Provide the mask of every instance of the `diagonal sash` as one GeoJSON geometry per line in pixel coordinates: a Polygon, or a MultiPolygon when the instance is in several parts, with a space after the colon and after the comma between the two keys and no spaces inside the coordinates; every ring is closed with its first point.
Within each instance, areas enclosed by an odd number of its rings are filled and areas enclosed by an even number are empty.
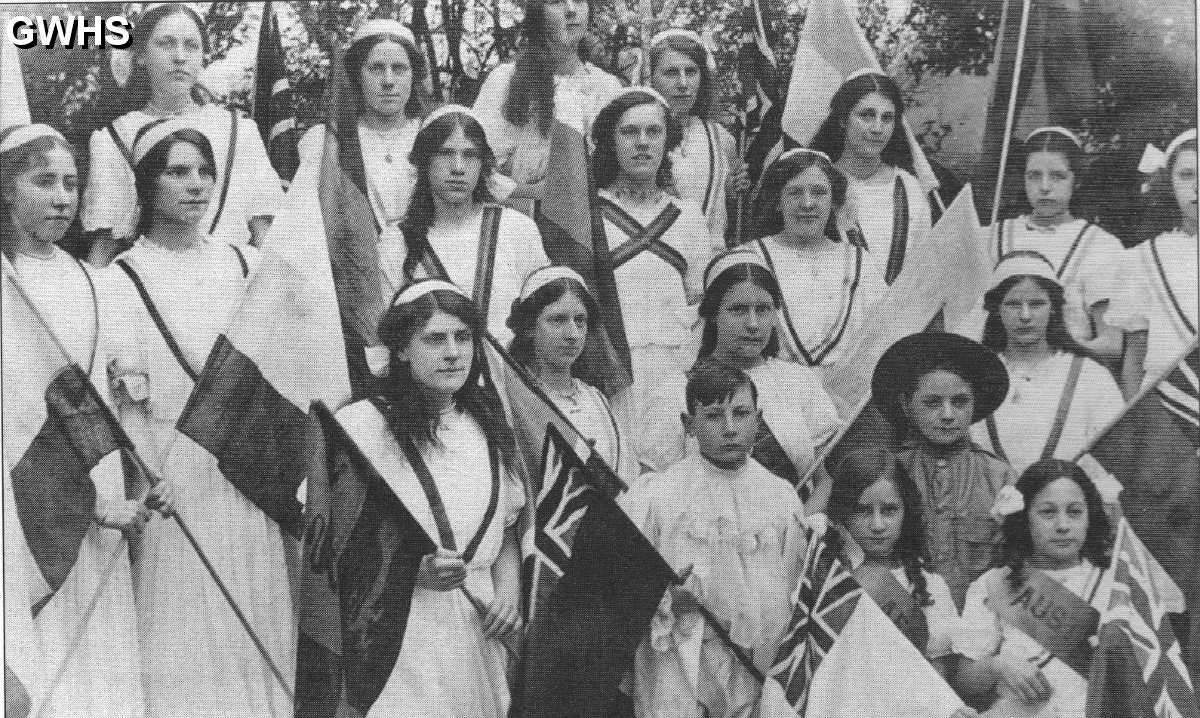
{"type": "MultiPolygon", "coordinates": [[[[1092,651],[1089,639],[1096,633],[1100,615],[1094,607],[1041,570],[1025,566],[1025,580],[1014,590],[1006,575],[998,572],[989,577],[987,584],[989,605],[1002,621],[1022,632],[1083,677],[1088,675],[1092,651]]],[[[1100,583],[1098,568],[1092,578],[1090,594],[1094,594],[1100,583]]]]}
{"type": "Polygon", "coordinates": [[[1150,248],[1158,275],[1167,297],[1180,320],[1189,333],[1193,335],[1197,334],[1197,329],[1186,315],[1172,288],[1165,272],[1157,246],[1157,237],[1150,240],[1150,248]]]}
{"type": "Polygon", "coordinates": [[[885,274],[885,283],[890,286],[899,275],[903,267],[907,248],[909,222],[910,220],[907,193],[901,177],[897,172],[894,182],[893,191],[893,215],[892,238],[885,274]]]}
{"type": "Polygon", "coordinates": [[[1064,257],[1056,272],[1056,277],[1061,280],[1064,276],[1079,248],[1085,235],[1092,225],[1090,222],[1085,221],[1084,225],[1075,238],[1064,257]]]}
{"type": "Polygon", "coordinates": [[[599,201],[604,218],[613,223],[622,232],[630,238],[610,252],[613,269],[617,268],[644,252],[649,251],[671,265],[681,276],[685,276],[687,271],[687,261],[679,252],[661,239],[682,213],[678,206],[670,202],[649,225],[643,226],[623,209],[609,199],[601,197],[599,201]]]}
{"type": "Polygon", "coordinates": [[[708,121],[701,120],[705,132],[708,155],[708,179],[703,196],[701,209],[707,219],[709,210],[715,198],[718,180],[719,169],[718,164],[717,141],[715,135],[715,131],[710,125],[708,121]]]}
{"type": "Polygon", "coordinates": [[[493,284],[495,263],[501,214],[501,207],[489,204],[484,208],[479,235],[475,276],[473,286],[473,299],[482,320],[486,323],[489,313],[491,289],[493,284]]]}
{"type": "Polygon", "coordinates": [[[230,122],[229,139],[225,161],[224,176],[221,190],[216,210],[208,234],[215,232],[222,215],[230,188],[236,151],[237,138],[239,125],[237,113],[230,109],[230,122]]]}
{"type": "Polygon", "coordinates": [[[929,627],[924,612],[910,593],[887,567],[873,562],[864,562],[853,571],[854,577],[906,638],[921,652],[926,653],[929,637],[929,627]]]}
{"type": "MultiPolygon", "coordinates": [[[[1076,391],[1079,378],[1083,367],[1084,357],[1076,355],[1072,360],[1059,400],[1054,420],[1040,456],[1041,460],[1053,458],[1061,438],[1076,391]]],[[[991,414],[985,421],[988,434],[994,453],[1004,461],[1009,461],[1000,439],[995,415],[991,414]]]]}

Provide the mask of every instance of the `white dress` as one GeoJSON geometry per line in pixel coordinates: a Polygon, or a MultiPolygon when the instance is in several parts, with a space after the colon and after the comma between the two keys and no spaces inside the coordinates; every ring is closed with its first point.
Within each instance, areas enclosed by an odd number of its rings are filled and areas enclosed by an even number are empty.
{"type": "MultiPolygon", "coordinates": [[[[1041,663],[1048,658],[1049,662],[1041,669],[1053,690],[1048,700],[1036,703],[1027,703],[1012,695],[1002,686],[996,687],[999,696],[996,702],[984,715],[990,718],[1084,718],[1087,699],[1087,679],[1056,658],[1050,657],[1045,649],[1026,634],[1003,621],[987,604],[989,581],[1000,580],[1007,581],[1008,568],[994,568],[972,583],[967,593],[958,631],[953,640],[953,651],[973,660],[992,655],[999,655],[1011,660],[1041,663]]],[[[1096,606],[1108,605],[1107,589],[1100,581],[1102,571],[1084,558],[1079,565],[1068,569],[1043,571],[1049,576],[1080,597],[1096,606]]]]}
{"type": "MultiPolygon", "coordinates": [[[[137,109],[122,116],[111,123],[122,143],[118,147],[106,127],[93,132],[90,141],[90,169],[80,217],[85,232],[111,228],[114,238],[134,238],[139,212],[130,154],[138,129],[160,118],[137,109]]],[[[257,126],[253,120],[239,115],[233,170],[220,220],[213,234],[231,243],[246,244],[251,239],[247,221],[256,216],[274,216],[283,196],[282,184],[269,161],[257,126]]],[[[185,116],[184,121],[198,128],[210,140],[216,165],[216,184],[208,210],[200,226],[208,232],[220,203],[230,139],[231,112],[215,104],[204,104],[185,116]]]]}
{"type": "Polygon", "coordinates": [[[1150,383],[1166,372],[1195,337],[1200,305],[1197,294],[1197,237],[1179,231],[1163,234],[1130,250],[1126,255],[1127,281],[1111,302],[1105,322],[1129,332],[1148,331],[1144,383],[1150,383]]]}
{"type": "MultiPolygon", "coordinates": [[[[45,662],[47,683],[67,655],[83,616],[104,580],[104,587],[80,641],[42,716],[118,716],[136,718],[145,714],[133,592],[127,549],[120,531],[93,524],[85,534],[76,563],[61,588],[34,619],[45,662]],[[115,566],[111,575],[106,575],[110,564],[115,566]]],[[[44,260],[17,254],[13,263],[24,285],[76,362],[86,373],[91,367],[93,379],[104,394],[104,352],[96,305],[83,267],[66,252],[56,247],[52,258],[44,260]]],[[[118,502],[126,498],[120,456],[114,451],[91,471],[99,509],[107,501],[118,502]]]]}
{"type": "MultiPolygon", "coordinates": [[[[110,308],[114,334],[121,333],[113,355],[127,366],[145,367],[149,428],[144,432],[129,431],[142,457],[173,485],[177,508],[283,675],[294,676],[296,635],[282,536],[279,526],[239,492],[219,471],[216,458],[174,428],[194,383],[166,345],[126,272],[115,262],[101,273],[106,308],[110,308]]],[[[293,707],[175,521],[153,518],[142,535],[140,555],[133,566],[143,660],[143,679],[149,716],[291,716],[293,707]]],[[[243,267],[231,245],[207,240],[185,251],[171,251],[142,238],[121,257],[136,270],[189,364],[197,373],[203,366],[219,333],[224,331],[246,288],[243,267]]],[[[257,259],[256,249],[239,248],[250,264],[257,259]]]]}
{"type": "Polygon", "coordinates": [[[750,247],[768,262],[779,282],[784,304],[779,313],[779,333],[781,354],[787,360],[814,365],[829,366],[845,360],[858,338],[865,330],[869,311],[877,302],[884,289],[882,267],[874,244],[863,251],[846,241],[817,249],[796,246],[773,236],[752,243],[750,247]]]}
{"type": "MultiPolygon", "coordinates": [[[[1052,429],[1075,354],[1056,352],[1030,373],[1021,373],[1009,368],[1010,382],[1008,393],[1003,403],[991,417],[1000,446],[993,443],[988,422],[981,421],[971,427],[972,439],[982,447],[1007,460],[1016,472],[1021,473],[1030,465],[1040,459],[1052,429]]],[[[1125,407],[1122,394],[1110,372],[1091,359],[1085,359],[1053,458],[1072,461],[1125,407]]]]}
{"type": "MultiPolygon", "coordinates": [[[[483,636],[481,617],[462,591],[437,591],[419,587],[414,588],[403,646],[385,687],[367,717],[504,718],[510,705],[505,673],[507,654],[499,640],[483,636]]],[[[486,438],[474,418],[454,408],[443,415],[436,436],[438,445],[422,445],[418,449],[436,480],[459,551],[466,547],[479,529],[489,504],[491,479],[486,438]]],[[[360,401],[345,408],[336,414],[343,427],[431,539],[438,541],[439,534],[428,500],[415,474],[381,414],[370,402],[360,401]]],[[[467,569],[466,589],[485,606],[495,598],[492,567],[500,552],[506,529],[514,524],[524,504],[523,487],[501,467],[496,511],[467,569]]]]}
{"type": "Polygon", "coordinates": [[[899,178],[903,184],[908,208],[908,221],[906,257],[912,252],[916,243],[922,241],[932,226],[930,205],[927,196],[920,183],[912,174],[901,168],[893,168],[893,173],[888,175],[885,181],[866,182],[848,176],[848,199],[853,203],[859,225],[866,239],[869,251],[878,263],[882,271],[886,272],[893,243],[895,205],[894,201],[895,177],[899,178]]]}
{"type": "MultiPolygon", "coordinates": [[[[929,636],[925,651],[926,657],[930,659],[942,658],[951,654],[953,639],[958,630],[959,616],[947,584],[940,575],[922,569],[926,584],[926,588],[931,602],[921,608],[926,620],[929,636]]],[[[911,593],[913,589],[903,567],[891,569],[891,572],[903,588],[911,593]]]]}
{"type": "MultiPolygon", "coordinates": [[[[733,642],[743,647],[761,671],[772,663],[791,614],[791,596],[804,551],[803,508],[794,489],[751,459],[738,470],[722,470],[695,453],[662,473],[651,475],[636,488],[640,494],[627,500],[644,508],[630,513],[642,519],[642,530],[676,572],[692,571],[685,585],[719,620],[727,621],[733,642]]],[[[700,718],[704,716],[751,716],[762,688],[695,612],[675,616],[668,591],[651,622],[650,631],[636,651],[630,692],[639,718],[700,718]]]]}
{"type": "Polygon", "coordinates": [[[727,222],[726,185],[730,173],[729,158],[734,152],[734,139],[727,130],[718,123],[689,115],[689,125],[685,128],[682,143],[669,154],[675,186],[675,190],[679,197],[694,202],[700,206],[708,224],[713,248],[724,249],[727,222]]]}
{"type": "MultiPolygon", "coordinates": [[[[497,166],[517,183],[526,183],[540,180],[545,176],[550,147],[549,138],[542,135],[535,121],[519,128],[509,123],[502,115],[516,63],[505,63],[492,70],[481,87],[473,108],[481,120],[490,146],[496,157],[497,166]]],[[[554,102],[555,118],[587,135],[597,114],[622,88],[620,80],[590,63],[583,63],[575,74],[563,76],[554,75],[555,89],[554,102]]]]}

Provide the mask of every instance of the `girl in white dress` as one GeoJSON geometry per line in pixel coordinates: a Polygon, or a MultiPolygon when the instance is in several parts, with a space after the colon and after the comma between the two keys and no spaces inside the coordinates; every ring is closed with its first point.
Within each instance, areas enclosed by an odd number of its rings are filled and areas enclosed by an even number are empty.
{"type": "Polygon", "coordinates": [[[510,196],[497,199],[534,200],[545,197],[544,185],[553,123],[558,120],[584,133],[601,108],[622,88],[617,78],[581,58],[580,47],[588,26],[590,5],[586,0],[531,0],[524,4],[523,45],[514,63],[505,63],[493,69],[481,87],[474,106],[484,126],[501,171],[517,183],[510,196]]]}
{"type": "Polygon", "coordinates": [[[843,360],[865,327],[867,313],[884,289],[882,268],[876,246],[863,241],[857,226],[845,231],[840,225],[839,216],[848,201],[846,178],[825,154],[811,150],[795,149],[786,152],[764,172],[761,191],[756,200],[754,232],[759,238],[749,246],[757,252],[780,281],[782,293],[779,340],[783,358],[810,366],[827,366],[843,360]]]}
{"type": "MultiPolygon", "coordinates": [[[[143,459],[172,485],[177,508],[280,672],[294,676],[296,636],[281,528],[223,477],[215,457],[174,428],[214,343],[239,305],[258,252],[206,235],[203,219],[215,191],[213,150],[206,136],[175,119],[149,127],[135,142],[133,155],[139,200],[145,209],[139,221],[140,239],[100,275],[104,306],[111,314],[114,340],[111,390],[121,418],[143,459]]],[[[150,716],[291,716],[293,705],[176,523],[169,520],[154,520],[146,529],[134,567],[147,711],[150,716]]]]}
{"type": "MultiPolygon", "coordinates": [[[[726,247],[727,223],[726,196],[736,196],[748,189],[749,180],[732,135],[719,123],[709,119],[713,98],[715,60],[711,52],[696,33],[676,28],[660,32],[651,39],[649,47],[650,85],[668,100],[674,120],[682,127],[681,145],[670,153],[676,195],[700,205],[708,224],[714,248],[726,247]]],[[[733,237],[731,242],[736,243],[740,238],[733,237]]]]}
{"type": "MultiPolygon", "coordinates": [[[[1001,567],[991,569],[970,586],[952,647],[964,657],[957,675],[956,686],[961,693],[980,697],[993,705],[984,715],[997,718],[1083,718],[1087,699],[1087,678],[1064,662],[1067,652],[1060,647],[1061,656],[1052,653],[1013,623],[1021,618],[1019,611],[1009,614],[1008,594],[1028,582],[1034,572],[1057,583],[1086,604],[1106,607],[1108,600],[1101,574],[1109,563],[1109,524],[1099,493],[1082,469],[1070,462],[1045,459],[1030,466],[1005,496],[997,498],[997,512],[1009,511],[1004,521],[1001,567]],[[1005,606],[998,614],[997,605],[1005,606]]],[[[1096,609],[1077,606],[1077,610],[1064,614],[1068,617],[1096,609]]]]}
{"type": "Polygon", "coordinates": [[[484,328],[469,297],[457,287],[441,279],[420,280],[402,291],[381,322],[378,333],[392,353],[387,377],[378,382],[376,393],[339,411],[336,416],[352,439],[439,548],[422,560],[414,589],[403,645],[389,679],[367,716],[410,717],[504,718],[510,701],[505,671],[507,657],[501,640],[520,628],[520,555],[515,523],[524,505],[524,490],[513,472],[514,442],[497,395],[478,381],[484,360],[477,337],[484,328]]]}
{"type": "Polygon", "coordinates": [[[909,247],[922,240],[931,226],[931,201],[923,184],[916,175],[915,161],[920,150],[911,146],[903,124],[904,104],[897,85],[891,78],[877,71],[863,71],[849,76],[831,99],[830,112],[808,146],[827,154],[849,181],[848,192],[858,210],[858,219],[868,247],[883,268],[886,284],[891,285],[902,271],[909,247]]]}
{"type": "Polygon", "coordinates": [[[1128,397],[1134,395],[1141,385],[1158,380],[1196,337],[1200,302],[1197,297],[1197,142],[1195,129],[1190,129],[1173,140],[1154,165],[1158,165],[1150,185],[1143,222],[1150,239],[1131,250],[1127,280],[1112,303],[1107,321],[1126,332],[1123,372],[1123,387],[1128,397]]]}
{"type": "Polygon", "coordinates": [[[141,14],[134,29],[129,52],[114,52],[114,76],[128,78],[119,106],[129,111],[92,133],[90,144],[90,169],[81,220],[85,231],[93,234],[89,262],[101,268],[137,238],[136,227],[140,210],[134,183],[132,152],[136,134],[147,125],[167,117],[178,117],[207,136],[214,148],[216,186],[202,225],[205,231],[237,244],[258,243],[264,238],[283,195],[282,185],[269,161],[256,122],[205,100],[205,94],[197,82],[210,43],[203,20],[188,4],[163,3],[141,14]]]}
{"type": "MultiPolygon", "coordinates": [[[[95,522],[84,534],[76,562],[53,597],[41,606],[24,599],[32,614],[19,617],[24,621],[34,618],[34,634],[42,649],[38,658],[29,653],[31,647],[8,643],[10,651],[22,651],[24,660],[41,662],[47,684],[27,687],[42,716],[108,715],[138,718],[145,713],[130,567],[120,531],[132,536],[141,531],[150,514],[138,500],[127,500],[119,457],[115,452],[101,461],[91,474],[95,489],[95,522]],[[49,696],[43,693],[65,660],[65,669],[49,696]],[[97,602],[85,626],[80,623],[95,595],[97,602]],[[118,555],[111,574],[108,567],[115,551],[118,555]],[[81,631],[80,643],[72,650],[72,640],[81,631]]],[[[78,176],[73,150],[58,132],[44,124],[8,127],[0,136],[0,244],[24,288],[79,367],[105,387],[101,316],[94,276],[83,264],[57,246],[74,218],[78,205],[78,176]]],[[[5,353],[20,354],[19,331],[37,331],[33,328],[4,325],[5,353]]],[[[5,384],[17,385],[22,377],[6,374],[5,384]]],[[[13,560],[5,568],[17,574],[19,562],[13,560]]],[[[18,597],[6,594],[6,602],[21,603],[18,597]]],[[[17,462],[21,456],[6,456],[6,462],[17,462]]],[[[5,519],[17,520],[15,511],[5,519]]]]}
{"type": "Polygon", "coordinates": [[[987,419],[972,426],[972,440],[1004,459],[1019,473],[1040,458],[1074,459],[1121,411],[1125,403],[1112,373],[1085,355],[1084,350],[1072,337],[1065,324],[1065,290],[1048,258],[1026,249],[1005,255],[994,272],[984,302],[988,315],[982,343],[999,355],[1009,373],[1010,383],[1004,403],[987,419]]]}

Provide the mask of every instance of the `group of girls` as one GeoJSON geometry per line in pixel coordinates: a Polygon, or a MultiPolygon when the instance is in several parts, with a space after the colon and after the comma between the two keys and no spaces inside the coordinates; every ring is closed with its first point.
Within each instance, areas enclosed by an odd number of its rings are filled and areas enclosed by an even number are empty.
{"type": "MultiPolygon", "coordinates": [[[[650,40],[651,86],[628,88],[579,56],[590,7],[576,0],[531,1],[526,8],[526,40],[515,62],[492,71],[474,109],[453,105],[426,112],[424,56],[407,27],[390,19],[364,22],[333,69],[327,120],[304,136],[297,179],[284,197],[251,121],[200,102],[194,84],[208,39],[201,19],[184,3],[156,6],[137,22],[129,90],[138,108],[96,132],[82,214],[94,249],[87,264],[56,248],[77,211],[79,178],[73,149],[47,125],[20,126],[0,133],[4,255],[70,352],[104,392],[156,481],[150,503],[184,518],[282,675],[295,676],[296,636],[285,532],[223,478],[215,458],[174,428],[217,336],[224,330],[258,264],[257,245],[315,231],[329,242],[353,393],[336,417],[439,548],[421,561],[403,649],[370,715],[505,715],[510,702],[503,642],[522,627],[519,519],[532,503],[521,414],[508,383],[529,380],[631,487],[625,507],[669,559],[689,562],[718,613],[760,660],[770,662],[788,595],[716,570],[734,556],[785,583],[798,574],[807,528],[830,522],[826,537],[883,578],[863,584],[907,596],[926,628],[909,636],[964,696],[998,715],[1083,715],[1077,677],[1005,623],[984,598],[1039,572],[1087,600],[1104,561],[1107,524],[1095,487],[1069,460],[1121,410],[1123,399],[1160,375],[1196,335],[1196,131],[1172,141],[1149,192],[1163,233],[1132,250],[1070,211],[1084,155],[1077,137],[1057,127],[1031,133],[1022,156],[1029,213],[986,230],[996,265],[971,338],[927,331],[901,341],[880,360],[873,384],[875,404],[899,437],[894,447],[852,453],[827,466],[818,461],[849,421],[820,383],[820,369],[846,360],[941,205],[921,179],[919,151],[902,132],[903,104],[895,84],[882,73],[856,73],[839,90],[812,147],[787,150],[766,169],[739,248],[725,252],[726,198],[746,191],[746,172],[728,133],[707,117],[713,93],[713,56],[694,34],[669,30],[650,40]],[[537,225],[525,213],[543,196],[553,123],[587,132],[632,364],[632,387],[610,392],[606,329],[590,284],[571,268],[549,264],[537,225]],[[1025,506],[997,523],[995,502],[1014,486],[1025,506]],[[671,482],[702,479],[704,491],[679,491],[671,482]]],[[[51,715],[286,715],[292,705],[176,524],[127,499],[118,460],[97,466],[96,545],[36,619],[48,674],[62,661],[68,672],[40,699],[51,715]],[[112,577],[100,563],[123,531],[135,549],[112,577]],[[102,580],[104,589],[79,646],[71,646],[76,617],[102,580]]],[[[672,641],[649,635],[627,689],[640,716],[747,715],[756,701],[741,669],[703,632],[705,685],[674,683],[659,701],[672,641]]],[[[694,619],[697,595],[673,592],[660,611],[694,619]]]]}

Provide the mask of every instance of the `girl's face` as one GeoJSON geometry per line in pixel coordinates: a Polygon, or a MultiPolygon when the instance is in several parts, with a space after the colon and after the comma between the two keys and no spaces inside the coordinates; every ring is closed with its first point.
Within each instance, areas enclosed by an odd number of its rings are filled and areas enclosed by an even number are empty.
{"type": "Polygon", "coordinates": [[[176,12],[161,19],[150,34],[144,54],[137,59],[146,68],[152,88],[157,92],[172,96],[189,93],[196,82],[202,68],[203,56],[203,38],[200,30],[187,12],[176,12]]]}
{"type": "Polygon", "coordinates": [[[832,183],[824,171],[815,165],[807,168],[790,180],[781,190],[779,210],[783,219],[785,233],[791,236],[808,240],[815,240],[823,237],[832,209],[832,183]]]}
{"type": "Polygon", "coordinates": [[[879,562],[890,562],[895,545],[900,536],[905,514],[903,503],[895,484],[885,479],[880,479],[863,491],[854,507],[846,527],[854,541],[861,547],[868,558],[879,562]]]}
{"type": "Polygon", "coordinates": [[[1060,152],[1037,151],[1030,154],[1027,159],[1024,179],[1027,198],[1032,209],[1033,216],[1044,220],[1061,221],[1070,216],[1070,205],[1075,184],[1075,176],[1066,157],[1060,152]]]}
{"type": "Polygon", "coordinates": [[[568,374],[583,351],[586,343],[589,318],[586,305],[574,292],[568,291],[559,299],[543,308],[533,328],[533,345],[538,364],[545,368],[568,374]]]}
{"type": "Polygon", "coordinates": [[[412,65],[408,54],[403,45],[394,41],[384,40],[373,46],[364,62],[360,72],[360,80],[366,112],[387,119],[393,118],[398,114],[403,112],[410,97],[412,85],[412,65]]]}
{"type": "Polygon", "coordinates": [[[651,79],[652,87],[666,98],[670,104],[672,112],[676,117],[683,118],[688,116],[696,102],[701,81],[701,69],[689,56],[675,50],[667,49],[663,53],[655,67],[651,79]]]}
{"type": "Polygon", "coordinates": [[[733,285],[725,294],[716,313],[716,343],[714,354],[719,358],[726,359],[738,365],[759,360],[771,337],[775,325],[776,309],[771,293],[749,281],[743,281],[733,285]]]}
{"type": "Polygon", "coordinates": [[[9,206],[10,219],[17,234],[36,244],[43,244],[45,249],[61,240],[74,218],[78,203],[78,175],[74,160],[68,152],[61,148],[55,147],[46,153],[44,167],[36,165],[14,178],[12,188],[4,199],[9,206]]]}
{"type": "Polygon", "coordinates": [[[1083,490],[1075,481],[1069,478],[1060,478],[1049,484],[1035,495],[1028,508],[1028,518],[1033,553],[1032,561],[1041,568],[1068,568],[1077,564],[1086,538],[1089,522],[1088,509],[1083,490]]]}
{"type": "Polygon", "coordinates": [[[468,139],[460,125],[432,157],[429,170],[430,189],[433,196],[446,205],[458,207],[471,202],[480,179],[483,165],[482,153],[475,143],[468,139]]]}
{"type": "Polygon", "coordinates": [[[844,152],[858,157],[871,158],[879,158],[890,140],[895,129],[897,118],[897,109],[890,99],[879,93],[873,92],[863,97],[852,109],[845,122],[844,152]]]}
{"type": "Polygon", "coordinates": [[[1196,234],[1197,222],[1197,152],[1193,149],[1180,150],[1176,158],[1172,169],[1171,176],[1174,192],[1184,223],[1184,229],[1192,234],[1196,234]]]}
{"type": "Polygon", "coordinates": [[[206,160],[198,148],[188,142],[176,142],[170,148],[166,165],[158,179],[154,202],[155,221],[184,225],[194,225],[202,219],[207,211],[215,181],[214,169],[206,160]]]}
{"type": "Polygon", "coordinates": [[[460,318],[439,309],[410,340],[405,348],[397,354],[398,358],[408,364],[413,380],[431,396],[448,399],[463,387],[467,379],[472,363],[474,348],[473,332],[460,318]]]}
{"type": "Polygon", "coordinates": [[[544,4],[545,30],[547,42],[560,48],[573,50],[577,48],[586,31],[589,17],[589,3],[585,0],[547,0],[544,4]]]}
{"type": "Polygon", "coordinates": [[[632,179],[654,181],[661,165],[666,143],[666,117],[662,106],[656,102],[649,102],[629,108],[621,117],[614,131],[615,149],[621,172],[632,179]]]}
{"type": "Polygon", "coordinates": [[[1008,291],[1001,302],[999,309],[1000,318],[1006,333],[1006,339],[1008,347],[1033,347],[1045,342],[1047,329],[1052,311],[1050,295],[1033,278],[1024,278],[1008,291]]]}
{"type": "Polygon", "coordinates": [[[926,440],[935,445],[948,446],[957,443],[966,437],[973,418],[974,394],[971,386],[955,373],[940,369],[925,374],[918,382],[913,394],[905,404],[905,414],[914,427],[926,440]]]}

